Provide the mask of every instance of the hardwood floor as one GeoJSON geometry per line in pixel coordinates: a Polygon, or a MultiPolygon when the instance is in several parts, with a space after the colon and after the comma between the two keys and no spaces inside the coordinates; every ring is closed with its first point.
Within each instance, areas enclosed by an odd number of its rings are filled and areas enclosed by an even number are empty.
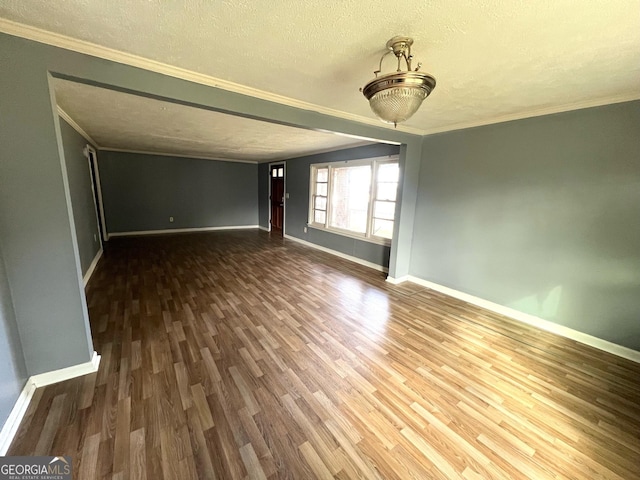
{"type": "Polygon", "coordinates": [[[422,287],[386,284],[381,273],[261,232],[245,231],[112,240],[88,287],[87,295],[95,349],[103,356],[98,373],[38,389],[9,453],[13,455],[72,455],[76,479],[347,479],[640,478],[640,365],[518,323],[422,287]]]}

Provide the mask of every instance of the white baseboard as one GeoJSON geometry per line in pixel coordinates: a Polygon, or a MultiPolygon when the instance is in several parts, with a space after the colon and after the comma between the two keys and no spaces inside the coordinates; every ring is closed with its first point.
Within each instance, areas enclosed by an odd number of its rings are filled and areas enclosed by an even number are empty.
{"type": "Polygon", "coordinates": [[[389,276],[386,279],[387,282],[391,284],[397,285],[409,280],[409,277],[410,276],[406,275],[398,278],[396,278],[389,276]]]}
{"type": "Polygon", "coordinates": [[[521,322],[535,327],[590,346],[635,362],[640,363],[640,352],[558,324],[499,304],[422,279],[411,275],[392,280],[389,283],[402,283],[398,280],[405,280],[439,292],[521,322]]]}
{"type": "Polygon", "coordinates": [[[25,414],[37,387],[28,378],[24,387],[2,429],[0,432],[0,456],[5,456],[25,414]]]}
{"type": "Polygon", "coordinates": [[[96,372],[98,369],[100,361],[100,357],[95,350],[91,361],[81,364],[50,372],[32,376],[27,380],[24,387],[2,429],[0,432],[0,456],[5,456],[12,442],[34,394],[36,389],[45,386],[55,383],[96,372]]]}
{"type": "Polygon", "coordinates": [[[265,231],[270,232],[270,228],[258,225],[260,226],[257,227],[261,230],[265,231]]]}
{"type": "Polygon", "coordinates": [[[61,369],[32,376],[30,380],[35,386],[37,388],[81,376],[96,372],[99,368],[100,357],[95,350],[91,361],[81,364],[61,369]]]}
{"type": "Polygon", "coordinates": [[[339,257],[382,272],[388,272],[388,268],[384,267],[368,261],[334,250],[325,247],[285,234],[284,233],[284,238],[285,238],[304,245],[339,257]]]}
{"type": "Polygon", "coordinates": [[[259,225],[239,225],[235,226],[202,227],[190,228],[181,228],[157,230],[136,231],[132,231],[109,233],[109,238],[114,237],[131,236],[154,235],[164,234],[181,233],[203,232],[208,231],[230,230],[251,229],[258,229],[259,225]]]}
{"type": "Polygon", "coordinates": [[[86,287],[99,261],[103,253],[103,249],[101,248],[96,255],[93,260],[83,278],[83,286],[86,287]]]}

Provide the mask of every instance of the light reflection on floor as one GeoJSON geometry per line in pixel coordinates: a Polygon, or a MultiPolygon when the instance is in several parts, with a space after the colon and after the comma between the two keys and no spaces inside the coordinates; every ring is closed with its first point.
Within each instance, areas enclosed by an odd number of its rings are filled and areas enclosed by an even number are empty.
{"type": "Polygon", "coordinates": [[[340,291],[345,294],[343,299],[344,305],[340,306],[349,309],[351,314],[359,317],[367,330],[377,334],[382,334],[386,331],[386,327],[390,317],[388,294],[380,289],[366,286],[360,281],[351,277],[343,277],[339,279],[338,284],[340,291]]]}

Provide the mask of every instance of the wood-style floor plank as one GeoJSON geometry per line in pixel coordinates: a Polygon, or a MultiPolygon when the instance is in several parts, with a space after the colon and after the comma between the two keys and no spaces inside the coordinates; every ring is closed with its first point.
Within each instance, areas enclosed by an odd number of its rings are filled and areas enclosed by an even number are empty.
{"type": "Polygon", "coordinates": [[[255,230],[112,239],[88,287],[87,295],[94,346],[102,356],[99,372],[37,390],[8,454],[72,455],[76,479],[396,479],[640,478],[640,365],[514,321],[428,289],[413,284],[389,285],[381,273],[255,230]]]}

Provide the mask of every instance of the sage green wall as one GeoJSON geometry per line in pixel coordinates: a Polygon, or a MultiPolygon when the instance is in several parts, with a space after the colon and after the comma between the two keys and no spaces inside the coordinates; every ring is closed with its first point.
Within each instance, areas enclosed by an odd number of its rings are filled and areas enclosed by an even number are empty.
{"type": "Polygon", "coordinates": [[[633,349],[640,350],[640,102],[636,101],[533,118],[425,137],[415,220],[410,274],[512,308],[633,349]]]}
{"type": "Polygon", "coordinates": [[[78,249],[73,223],[71,206],[60,138],[60,126],[52,104],[48,72],[56,54],[50,49],[44,49],[36,44],[0,34],[0,104],[2,108],[0,119],[0,240],[2,245],[7,276],[11,289],[16,321],[22,344],[28,375],[33,375],[90,361],[93,349],[88,326],[88,318],[81,278],[78,249]]]}
{"type": "Polygon", "coordinates": [[[78,246],[82,275],[86,274],[91,264],[101,247],[94,200],[88,159],[84,156],[83,149],[89,143],[64,120],[60,119],[61,134],[64,151],[66,170],[69,186],[69,191],[73,212],[74,224],[78,246]]]}
{"type": "Polygon", "coordinates": [[[22,346],[18,332],[8,280],[1,251],[0,252],[0,430],[1,430],[23,389],[27,379],[27,373],[22,346]]]}
{"type": "Polygon", "coordinates": [[[257,164],[217,161],[202,159],[108,151],[100,151],[98,157],[106,221],[109,234],[124,232],[207,227],[254,226],[258,224],[258,211],[257,164]],[[169,217],[175,220],[171,223],[169,217]]]}
{"type": "MultiPolygon", "coordinates": [[[[0,240],[3,245],[7,277],[11,285],[16,321],[22,342],[28,374],[32,375],[88,361],[93,350],[82,283],[78,243],[75,231],[59,123],[49,82],[50,75],[210,109],[305,128],[340,132],[361,137],[404,143],[406,155],[402,160],[408,169],[418,170],[420,162],[421,137],[389,129],[354,122],[225,91],[0,33],[0,104],[2,108],[0,119],[0,240]]],[[[413,204],[402,199],[390,264],[391,275],[400,276],[408,273],[411,237],[407,233],[413,223],[413,204]]],[[[407,184],[403,193],[409,198],[414,195],[417,185],[407,184]]]]}

